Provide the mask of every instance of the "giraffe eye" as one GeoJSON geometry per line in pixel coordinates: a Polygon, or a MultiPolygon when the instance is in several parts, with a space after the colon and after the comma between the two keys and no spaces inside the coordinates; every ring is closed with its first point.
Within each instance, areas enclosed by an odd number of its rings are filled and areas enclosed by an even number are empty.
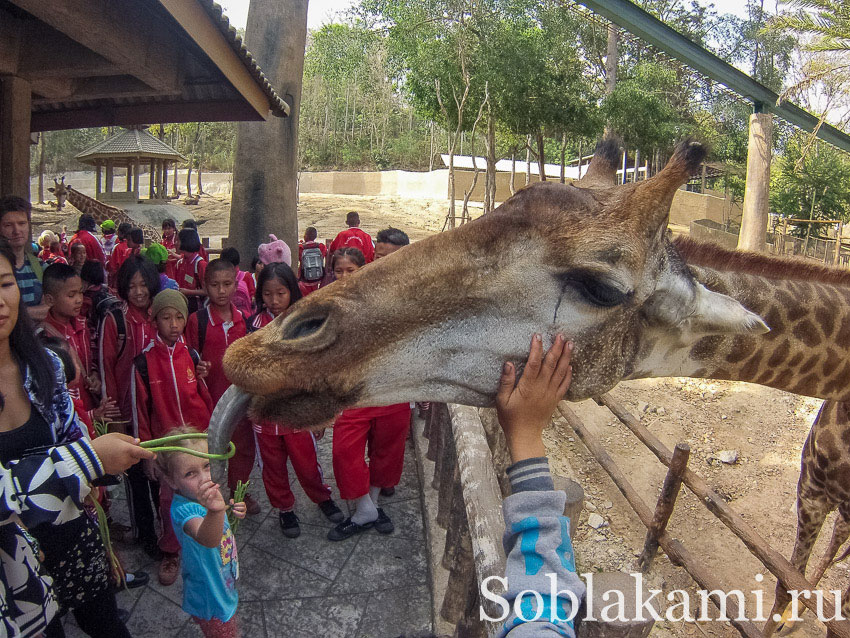
{"type": "Polygon", "coordinates": [[[601,307],[612,307],[623,304],[632,294],[625,292],[599,279],[593,274],[585,272],[571,272],[564,275],[563,279],[565,284],[571,285],[585,300],[594,305],[601,307]]]}

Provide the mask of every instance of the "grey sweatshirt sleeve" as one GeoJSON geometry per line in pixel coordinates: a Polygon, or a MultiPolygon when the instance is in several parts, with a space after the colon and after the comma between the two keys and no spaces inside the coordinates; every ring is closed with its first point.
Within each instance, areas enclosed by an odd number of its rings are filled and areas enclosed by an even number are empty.
{"type": "Polygon", "coordinates": [[[506,527],[503,542],[507,559],[505,575],[508,590],[502,595],[510,605],[511,612],[499,633],[499,638],[546,638],[559,636],[575,638],[573,617],[585,593],[585,586],[576,573],[575,560],[569,532],[570,521],[563,514],[566,497],[563,492],[553,490],[546,457],[519,462],[507,470],[514,492],[503,501],[503,510],[506,527]],[[539,592],[541,598],[526,592],[519,603],[520,616],[514,613],[514,604],[519,594],[525,590],[539,592]]]}

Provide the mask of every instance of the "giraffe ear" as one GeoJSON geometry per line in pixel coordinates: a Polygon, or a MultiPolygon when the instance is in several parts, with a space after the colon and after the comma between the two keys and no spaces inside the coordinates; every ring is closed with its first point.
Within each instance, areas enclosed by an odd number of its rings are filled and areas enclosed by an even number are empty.
{"type": "Polygon", "coordinates": [[[644,304],[643,313],[649,323],[658,326],[664,326],[681,333],[708,335],[713,334],[761,334],[770,330],[760,316],[748,310],[733,298],[723,294],[711,291],[701,284],[673,276],[673,281],[657,290],[644,304]]]}
{"type": "Polygon", "coordinates": [[[687,320],[688,326],[692,332],[700,334],[762,334],[771,330],[760,316],[748,310],[736,300],[726,295],[708,290],[701,284],[697,283],[694,304],[694,312],[687,320]]]}

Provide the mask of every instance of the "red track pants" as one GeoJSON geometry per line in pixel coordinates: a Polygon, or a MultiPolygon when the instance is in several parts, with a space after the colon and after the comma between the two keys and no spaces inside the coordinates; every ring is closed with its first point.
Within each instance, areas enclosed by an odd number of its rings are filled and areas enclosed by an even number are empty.
{"type": "Polygon", "coordinates": [[[291,462],[297,478],[308,497],[315,503],[321,503],[331,498],[331,489],[324,481],[322,470],[317,458],[316,440],[310,431],[293,431],[281,435],[263,432],[256,433],[262,460],[262,477],[271,506],[283,511],[293,510],[295,498],[290,488],[287,466],[287,458],[291,462]]]}
{"type": "Polygon", "coordinates": [[[236,447],[235,455],[228,462],[228,486],[231,491],[235,491],[238,481],[247,482],[254,465],[256,453],[256,447],[252,425],[249,419],[243,419],[238,425],[231,439],[236,447]]]}
{"type": "Polygon", "coordinates": [[[410,407],[403,403],[398,410],[381,416],[369,417],[368,409],[346,411],[336,419],[333,432],[333,458],[334,476],[342,498],[348,500],[357,499],[368,493],[370,486],[381,487],[393,487],[398,484],[403,470],[405,444],[410,424],[410,407]],[[367,444],[369,456],[368,467],[365,458],[367,444]]]}
{"type": "Polygon", "coordinates": [[[180,550],[180,544],[174,531],[170,511],[173,498],[173,492],[170,486],[163,479],[160,483],[159,507],[162,526],[162,532],[158,544],[161,551],[167,553],[178,553],[180,550]]]}

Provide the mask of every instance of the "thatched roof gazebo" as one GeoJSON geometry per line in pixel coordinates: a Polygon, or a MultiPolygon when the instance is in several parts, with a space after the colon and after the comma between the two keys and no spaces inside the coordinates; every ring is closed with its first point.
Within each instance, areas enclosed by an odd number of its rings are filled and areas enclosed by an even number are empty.
{"type": "Polygon", "coordinates": [[[121,131],[74,156],[79,162],[95,166],[96,174],[96,198],[101,201],[112,203],[137,203],[140,199],[140,175],[142,166],[149,166],[149,200],[167,200],[167,190],[169,165],[187,159],[164,142],[151,135],[145,127],[132,127],[121,131]],[[113,174],[116,167],[126,168],[126,191],[113,191],[113,174]],[[103,185],[101,168],[105,168],[105,185],[103,185]]]}

